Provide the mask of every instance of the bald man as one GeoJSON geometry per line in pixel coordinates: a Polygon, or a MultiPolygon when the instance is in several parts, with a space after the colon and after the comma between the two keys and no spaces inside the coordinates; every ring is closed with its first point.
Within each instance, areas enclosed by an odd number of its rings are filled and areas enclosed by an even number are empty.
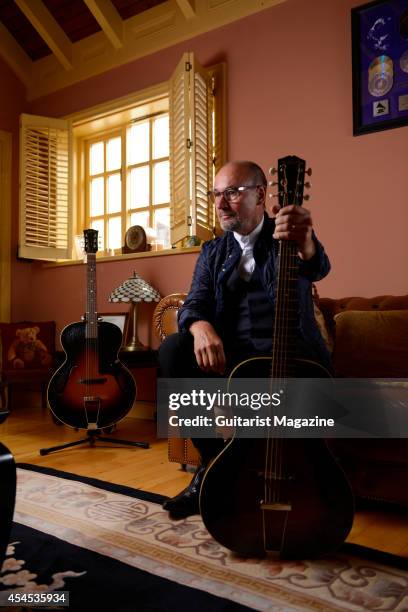
{"type": "MultiPolygon", "coordinates": [[[[249,357],[271,353],[277,262],[277,245],[279,240],[288,240],[297,242],[299,262],[299,324],[297,332],[297,351],[299,356],[311,358],[330,369],[330,358],[315,321],[310,284],[326,276],[330,269],[330,264],[322,246],[315,236],[310,212],[302,206],[291,205],[281,208],[277,204],[273,209],[275,219],[268,216],[265,209],[267,182],[264,172],[256,163],[248,161],[233,161],[223,166],[215,177],[214,188],[208,195],[215,205],[218,218],[225,235],[204,243],[196,265],[190,291],[178,315],[179,333],[169,336],[161,346],[159,354],[162,377],[195,378],[202,376],[227,376],[234,366],[249,357]]],[[[199,513],[199,491],[207,464],[222,450],[223,440],[194,438],[193,443],[199,453],[201,462],[189,486],[173,498],[165,501],[163,506],[175,520],[199,513]]]]}

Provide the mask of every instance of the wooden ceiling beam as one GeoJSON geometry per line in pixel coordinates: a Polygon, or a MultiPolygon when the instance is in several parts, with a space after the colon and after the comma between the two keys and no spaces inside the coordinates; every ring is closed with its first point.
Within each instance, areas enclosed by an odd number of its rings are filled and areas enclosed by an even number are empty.
{"type": "MultiPolygon", "coordinates": [[[[102,30],[73,44],[72,53],[74,69],[70,71],[60,70],[57,59],[53,54],[33,62],[27,89],[28,100],[33,100],[94,76],[116,68],[152,53],[156,53],[177,44],[183,43],[185,49],[187,40],[251,15],[290,0],[198,0],[189,2],[190,9],[184,4],[179,5],[176,0],[168,0],[123,21],[123,47],[113,52],[111,44],[102,30]],[[196,17],[187,19],[180,6],[191,15],[194,7],[196,17]]],[[[272,13],[268,18],[273,23],[272,13]]],[[[29,0],[34,3],[38,0],[29,0]]]]}
{"type": "Polygon", "coordinates": [[[59,61],[66,70],[70,70],[73,68],[72,61],[72,43],[54,18],[42,2],[41,0],[15,0],[16,3],[27,18],[43,39],[59,61]]]}
{"type": "Polygon", "coordinates": [[[193,0],[176,0],[177,4],[181,11],[183,15],[187,20],[196,17],[196,12],[193,4],[193,0]]]}
{"type": "Polygon", "coordinates": [[[123,23],[120,15],[110,0],[84,0],[84,2],[102,29],[109,41],[115,49],[120,49],[123,45],[123,23]]]}
{"type": "Polygon", "coordinates": [[[28,85],[31,72],[33,68],[33,63],[26,53],[22,49],[15,39],[0,21],[0,54],[6,62],[24,84],[28,85]]]}

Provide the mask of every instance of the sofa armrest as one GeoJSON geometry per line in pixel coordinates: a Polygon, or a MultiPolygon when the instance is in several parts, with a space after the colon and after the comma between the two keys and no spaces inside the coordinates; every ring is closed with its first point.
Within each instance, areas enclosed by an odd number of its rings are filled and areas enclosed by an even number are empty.
{"type": "Polygon", "coordinates": [[[173,293],[162,298],[155,308],[153,315],[153,327],[155,332],[161,341],[162,341],[170,334],[177,332],[178,328],[177,321],[177,314],[179,309],[183,304],[186,297],[186,293],[173,293]]]}

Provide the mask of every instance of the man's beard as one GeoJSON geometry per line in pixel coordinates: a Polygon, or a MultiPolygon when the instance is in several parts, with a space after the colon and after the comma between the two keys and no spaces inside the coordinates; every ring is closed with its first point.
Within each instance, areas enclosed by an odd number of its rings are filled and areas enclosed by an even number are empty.
{"type": "Polygon", "coordinates": [[[235,216],[232,216],[220,219],[220,225],[223,231],[238,231],[240,230],[242,225],[241,221],[237,215],[233,215],[235,216]]]}

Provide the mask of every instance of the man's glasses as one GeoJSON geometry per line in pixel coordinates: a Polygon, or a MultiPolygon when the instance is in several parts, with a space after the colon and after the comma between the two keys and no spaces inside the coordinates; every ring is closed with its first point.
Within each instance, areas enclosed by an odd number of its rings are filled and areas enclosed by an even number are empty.
{"type": "Polygon", "coordinates": [[[207,195],[210,201],[214,203],[223,196],[226,201],[232,202],[238,199],[241,194],[245,191],[250,189],[254,189],[262,185],[253,185],[251,186],[233,186],[229,187],[222,191],[212,190],[214,191],[208,191],[207,195]]]}

